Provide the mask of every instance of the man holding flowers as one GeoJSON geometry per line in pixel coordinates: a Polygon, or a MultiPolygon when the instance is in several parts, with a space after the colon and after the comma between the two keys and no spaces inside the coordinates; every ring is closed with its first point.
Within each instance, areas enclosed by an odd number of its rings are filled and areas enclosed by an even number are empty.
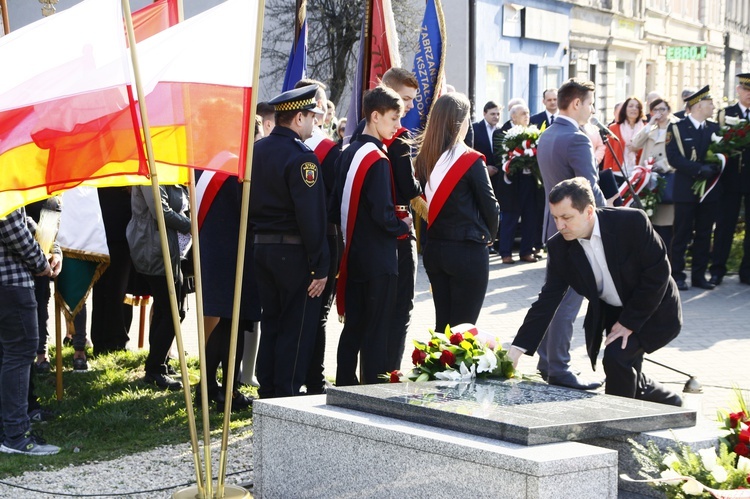
{"type": "MultiPolygon", "coordinates": [[[[709,282],[717,286],[721,283],[726,272],[726,263],[729,256],[742,202],[746,213],[750,213],[750,147],[744,147],[728,157],[726,166],[720,181],[724,193],[719,202],[710,269],[711,277],[709,282]]],[[[733,105],[719,111],[717,119],[721,127],[730,125],[744,136],[750,125],[750,73],[737,74],[739,82],[736,88],[738,102],[733,105]]],[[[745,230],[743,245],[743,255],[739,271],[739,278],[741,283],[750,285],[750,231],[745,230]]]]}

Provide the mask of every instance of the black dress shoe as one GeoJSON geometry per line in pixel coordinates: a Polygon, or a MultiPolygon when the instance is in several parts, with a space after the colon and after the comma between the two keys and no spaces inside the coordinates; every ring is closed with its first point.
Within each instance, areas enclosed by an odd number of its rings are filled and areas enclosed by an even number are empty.
{"type": "Polygon", "coordinates": [[[724,277],[715,275],[711,277],[708,282],[711,284],[714,284],[712,285],[717,286],[721,284],[723,280],[723,278],[724,277]]]}
{"type": "Polygon", "coordinates": [[[704,279],[705,280],[700,280],[692,282],[692,286],[707,290],[713,290],[716,286],[716,285],[709,282],[704,279]]]}
{"type": "Polygon", "coordinates": [[[576,375],[571,372],[560,375],[550,375],[547,380],[548,384],[581,390],[592,390],[600,387],[604,384],[599,381],[586,381],[579,379],[576,375]]]}
{"type": "Polygon", "coordinates": [[[685,291],[689,290],[689,286],[687,284],[684,280],[678,280],[676,281],[677,289],[681,291],[685,291]]]}
{"type": "Polygon", "coordinates": [[[176,391],[182,389],[183,384],[179,381],[175,380],[166,374],[158,373],[151,373],[147,372],[145,375],[144,380],[146,383],[154,385],[161,389],[165,390],[176,391]]]}

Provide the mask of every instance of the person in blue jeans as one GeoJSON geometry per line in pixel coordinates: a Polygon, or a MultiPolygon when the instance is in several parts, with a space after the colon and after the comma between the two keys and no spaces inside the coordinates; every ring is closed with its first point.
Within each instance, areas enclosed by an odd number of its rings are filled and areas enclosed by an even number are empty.
{"type": "Polygon", "coordinates": [[[51,254],[48,260],[29,228],[24,208],[20,208],[0,219],[0,412],[2,419],[0,452],[36,455],[49,455],[59,453],[60,447],[48,444],[31,430],[28,408],[29,374],[38,343],[37,303],[34,293],[34,275],[55,277],[61,269],[62,259],[59,250],[51,254]]]}

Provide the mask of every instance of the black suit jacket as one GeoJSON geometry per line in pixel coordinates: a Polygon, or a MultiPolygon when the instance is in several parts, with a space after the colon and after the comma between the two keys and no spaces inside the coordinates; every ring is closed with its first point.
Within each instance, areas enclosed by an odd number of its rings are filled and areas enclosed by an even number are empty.
{"type": "Polygon", "coordinates": [[[472,124],[473,134],[473,148],[485,156],[487,165],[495,165],[495,161],[487,130],[485,120],[481,120],[472,124]]]}
{"type": "MultiPolygon", "coordinates": [[[[705,121],[706,125],[703,131],[696,129],[689,117],[678,122],[670,124],[668,129],[666,149],[667,158],[670,165],[676,169],[674,184],[673,198],[675,202],[698,202],[699,198],[692,192],[692,186],[698,178],[699,171],[704,164],[705,157],[711,142],[711,135],[719,131],[719,125],[711,121],[705,121]],[[678,144],[678,135],[683,147],[684,155],[680,152],[678,144]],[[694,151],[696,160],[691,160],[694,151]],[[676,128],[679,133],[674,133],[676,128]]],[[[706,198],[704,202],[718,201],[721,193],[721,185],[717,185],[706,198]]]]}
{"type": "Polygon", "coordinates": [[[643,211],[629,208],[596,208],[608,267],[623,306],[618,318],[608,316],[609,307],[604,307],[597,289],[594,275],[584,250],[578,240],[567,241],[558,233],[547,241],[548,257],[546,280],[538,299],[531,307],[513,343],[531,355],[535,352],[566,291],[571,287],[590,301],[584,324],[587,349],[594,370],[604,331],[612,326],[616,320],[635,334],[646,352],[650,353],[666,345],[679,334],[682,323],[680,295],[673,278],[665,247],[643,211]]]}
{"type": "Polygon", "coordinates": [[[550,125],[547,120],[547,115],[546,110],[541,112],[530,117],[529,121],[531,125],[534,125],[540,128],[545,124],[547,128],[550,125]]]}
{"type": "MultiPolygon", "coordinates": [[[[728,158],[725,169],[720,180],[723,188],[727,192],[733,192],[750,193],[750,159],[750,148],[743,150],[742,155],[734,155],[728,158]]],[[[731,117],[744,118],[738,103],[718,111],[717,120],[720,126],[724,126],[725,122],[725,117],[729,116],[731,117]]]]}

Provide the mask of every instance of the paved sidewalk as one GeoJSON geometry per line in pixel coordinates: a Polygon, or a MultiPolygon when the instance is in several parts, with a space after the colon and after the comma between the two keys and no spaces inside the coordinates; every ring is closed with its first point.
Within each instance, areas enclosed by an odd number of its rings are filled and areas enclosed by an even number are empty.
{"type": "MultiPolygon", "coordinates": [[[[684,326],[679,337],[666,347],[646,357],[695,376],[704,388],[704,394],[700,396],[703,416],[713,422],[717,408],[724,408],[735,399],[731,389],[734,384],[750,392],[750,371],[748,359],[750,348],[750,286],[739,284],[737,276],[728,276],[722,285],[710,292],[693,288],[682,293],[684,326]]],[[[501,264],[499,257],[493,256],[490,262],[490,282],[482,313],[476,326],[497,335],[506,346],[511,342],[527,311],[539,293],[544,277],[546,259],[536,263],[501,264]]],[[[411,368],[412,339],[425,339],[429,337],[428,329],[434,327],[434,307],[429,289],[429,284],[420,256],[414,310],[402,364],[403,371],[411,368]]],[[[585,312],[585,303],[575,325],[572,349],[573,366],[586,377],[604,377],[600,360],[596,372],[592,372],[585,350],[582,325],[585,312]]],[[[332,379],[335,375],[336,350],[341,329],[334,307],[330,317],[326,351],[326,375],[332,379]]],[[[644,361],[644,372],[680,392],[688,377],[644,361]]],[[[197,337],[194,314],[189,312],[183,327],[186,349],[191,354],[197,354],[197,337]]],[[[535,374],[536,358],[523,356],[519,365],[520,373],[535,374]]],[[[134,324],[130,338],[137,339],[137,324],[134,324]]]]}

